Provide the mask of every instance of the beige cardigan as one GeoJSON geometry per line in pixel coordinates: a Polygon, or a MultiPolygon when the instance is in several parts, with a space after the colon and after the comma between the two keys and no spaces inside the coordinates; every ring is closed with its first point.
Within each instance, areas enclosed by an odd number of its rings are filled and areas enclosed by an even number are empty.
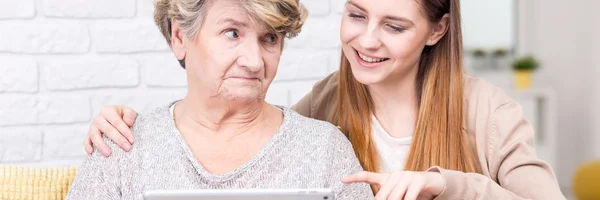
{"type": "MultiPolygon", "coordinates": [[[[472,150],[476,150],[482,170],[482,174],[461,172],[433,167],[429,170],[441,172],[446,181],[446,189],[435,199],[542,199],[546,200],[555,199],[565,199],[559,188],[553,170],[548,164],[537,157],[534,146],[534,131],[532,126],[523,115],[521,106],[500,89],[485,81],[470,77],[465,77],[465,120],[468,132],[472,134],[471,141],[475,141],[476,146],[472,150]]],[[[316,84],[311,92],[292,107],[304,116],[326,121],[335,108],[339,73],[335,72],[316,84]]]]}

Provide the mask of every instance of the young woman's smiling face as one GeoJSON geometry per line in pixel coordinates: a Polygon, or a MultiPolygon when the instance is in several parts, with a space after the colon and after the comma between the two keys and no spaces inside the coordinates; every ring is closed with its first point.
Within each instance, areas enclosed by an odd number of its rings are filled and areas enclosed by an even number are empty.
{"type": "Polygon", "coordinates": [[[348,0],[342,20],[340,34],[343,51],[350,63],[353,75],[360,82],[366,85],[371,85],[398,80],[409,74],[416,74],[418,64],[423,48],[427,45],[433,45],[441,38],[435,36],[433,27],[421,10],[418,0],[348,0]]]}

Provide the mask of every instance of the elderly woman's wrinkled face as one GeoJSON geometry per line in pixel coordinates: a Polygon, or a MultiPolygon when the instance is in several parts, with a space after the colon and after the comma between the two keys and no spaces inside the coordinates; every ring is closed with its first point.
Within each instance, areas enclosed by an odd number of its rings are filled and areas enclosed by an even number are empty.
{"type": "Polygon", "coordinates": [[[282,35],[270,32],[258,23],[241,7],[233,1],[214,1],[208,8],[204,21],[195,40],[184,40],[185,58],[189,84],[199,84],[193,87],[200,89],[213,97],[219,97],[230,101],[251,102],[263,99],[276,73],[282,49],[282,35]]]}

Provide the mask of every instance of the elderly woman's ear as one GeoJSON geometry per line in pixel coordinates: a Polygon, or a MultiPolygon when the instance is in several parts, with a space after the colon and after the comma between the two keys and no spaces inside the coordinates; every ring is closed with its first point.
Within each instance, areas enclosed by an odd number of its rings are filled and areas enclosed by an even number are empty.
{"type": "Polygon", "coordinates": [[[185,59],[186,55],[186,52],[184,42],[184,37],[185,37],[178,23],[177,23],[173,21],[171,23],[171,47],[176,58],[181,62],[185,59]]]}

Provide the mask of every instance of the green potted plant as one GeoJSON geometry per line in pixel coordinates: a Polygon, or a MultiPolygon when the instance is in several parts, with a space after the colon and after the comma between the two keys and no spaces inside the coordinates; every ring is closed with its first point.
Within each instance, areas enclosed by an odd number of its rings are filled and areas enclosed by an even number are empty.
{"type": "Polygon", "coordinates": [[[476,58],[482,58],[486,56],[487,54],[487,52],[483,49],[475,49],[473,52],[473,56],[476,58]]]}
{"type": "Polygon", "coordinates": [[[538,68],[540,64],[533,56],[529,55],[528,56],[524,56],[517,59],[512,63],[512,67],[515,73],[515,87],[519,89],[528,89],[531,87],[532,77],[533,72],[538,69],[538,68]]]}
{"type": "Polygon", "coordinates": [[[472,64],[474,69],[483,69],[488,67],[489,62],[486,61],[488,61],[487,54],[486,50],[479,48],[475,49],[474,49],[472,53],[473,60],[473,64],[472,64]]]}
{"type": "Polygon", "coordinates": [[[507,55],[507,50],[503,48],[498,48],[494,50],[492,54],[495,57],[503,57],[507,55]]]}
{"type": "Polygon", "coordinates": [[[509,68],[510,64],[508,53],[508,51],[504,48],[497,48],[493,50],[492,55],[494,66],[495,69],[505,69],[509,68]]]}

